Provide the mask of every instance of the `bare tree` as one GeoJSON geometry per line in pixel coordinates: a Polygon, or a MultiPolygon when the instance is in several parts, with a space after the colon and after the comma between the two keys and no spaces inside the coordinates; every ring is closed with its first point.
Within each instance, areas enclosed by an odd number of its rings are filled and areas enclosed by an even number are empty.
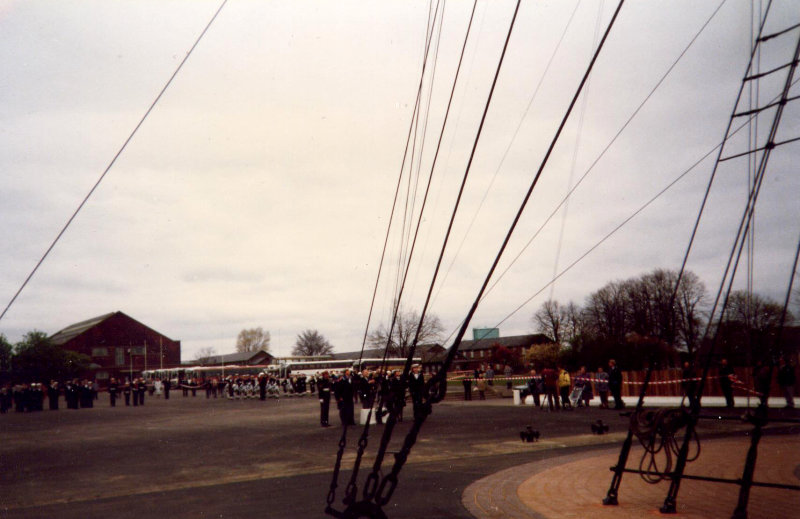
{"type": "MultiPolygon", "coordinates": [[[[401,308],[398,313],[390,338],[389,329],[383,324],[369,335],[370,344],[380,348],[388,347],[392,354],[403,357],[408,355],[414,339],[420,319],[419,313],[415,311],[407,311],[401,308]]],[[[429,313],[424,320],[417,336],[417,343],[420,344],[438,341],[444,329],[438,317],[429,313]]]]}
{"type": "Polygon", "coordinates": [[[537,331],[547,336],[556,344],[562,344],[563,338],[563,332],[568,320],[567,308],[561,306],[556,300],[548,300],[543,303],[539,309],[534,314],[533,318],[537,331]]]}
{"type": "Polygon", "coordinates": [[[203,347],[196,351],[195,357],[195,361],[202,365],[213,363],[213,358],[217,356],[216,348],[212,347],[203,347]]]}
{"type": "MultiPolygon", "coordinates": [[[[782,306],[774,301],[757,294],[749,294],[744,291],[733,291],[729,297],[723,321],[740,323],[747,329],[759,332],[764,332],[779,325],[782,312],[782,306]]],[[[791,322],[793,317],[788,311],[786,322],[791,322]]]]}
{"type": "Polygon", "coordinates": [[[236,351],[241,352],[269,351],[270,341],[270,332],[262,329],[261,327],[256,327],[258,328],[245,329],[240,332],[237,338],[236,351]]]}
{"type": "Polygon", "coordinates": [[[706,303],[707,295],[705,286],[696,274],[687,270],[683,276],[678,290],[675,303],[678,316],[678,337],[691,356],[699,345],[701,331],[706,319],[704,307],[706,303]]]}
{"type": "Polygon", "coordinates": [[[627,331],[629,298],[627,296],[624,283],[620,282],[611,282],[589,296],[585,309],[585,314],[588,323],[595,335],[604,340],[623,342],[627,331]]]}
{"type": "Polygon", "coordinates": [[[297,336],[297,340],[292,352],[293,355],[304,356],[314,356],[329,355],[333,353],[333,347],[326,338],[317,331],[308,329],[297,336]]]}

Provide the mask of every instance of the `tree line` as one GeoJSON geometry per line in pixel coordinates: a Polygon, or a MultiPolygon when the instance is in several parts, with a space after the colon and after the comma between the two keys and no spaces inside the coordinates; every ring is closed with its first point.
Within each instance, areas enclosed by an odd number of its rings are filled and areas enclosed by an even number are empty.
{"type": "Polygon", "coordinates": [[[11,381],[48,383],[52,380],[62,381],[78,377],[91,367],[91,360],[89,356],[65,350],[58,346],[52,344],[45,332],[34,330],[25,334],[21,340],[12,346],[4,334],[0,334],[0,385],[11,381]]]}
{"type": "MultiPolygon", "coordinates": [[[[664,367],[674,366],[683,360],[692,359],[700,349],[709,346],[717,329],[716,351],[738,365],[750,365],[758,361],[768,361],[780,354],[775,338],[783,307],[766,297],[741,291],[731,292],[724,312],[719,316],[710,316],[710,297],[702,281],[692,272],[685,272],[676,291],[678,275],[675,271],[656,269],[649,273],[625,280],[610,282],[588,296],[582,307],[573,302],[563,305],[554,300],[545,301],[532,317],[535,329],[552,340],[553,346],[532,352],[527,360],[532,362],[556,360],[574,368],[580,365],[603,366],[609,358],[614,358],[628,369],[640,369],[652,361],[664,367]]],[[[793,316],[788,312],[786,324],[793,323],[793,316]]]]}
{"type": "MultiPolygon", "coordinates": [[[[307,329],[298,334],[292,350],[292,356],[316,356],[329,355],[333,353],[334,347],[321,333],[313,329],[307,329]]],[[[270,351],[271,333],[261,327],[244,329],[239,332],[236,343],[236,353],[248,352],[270,351]]],[[[215,364],[218,353],[214,347],[202,347],[195,353],[195,360],[201,364],[215,364]]]]}

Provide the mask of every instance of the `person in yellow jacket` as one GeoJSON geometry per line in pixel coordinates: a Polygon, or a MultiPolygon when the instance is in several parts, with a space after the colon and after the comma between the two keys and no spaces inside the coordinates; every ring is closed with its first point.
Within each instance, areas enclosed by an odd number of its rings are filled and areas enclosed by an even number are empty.
{"type": "Polygon", "coordinates": [[[569,397],[571,385],[571,379],[568,371],[560,366],[557,369],[559,374],[558,379],[558,386],[561,397],[563,409],[572,409],[569,397]]]}

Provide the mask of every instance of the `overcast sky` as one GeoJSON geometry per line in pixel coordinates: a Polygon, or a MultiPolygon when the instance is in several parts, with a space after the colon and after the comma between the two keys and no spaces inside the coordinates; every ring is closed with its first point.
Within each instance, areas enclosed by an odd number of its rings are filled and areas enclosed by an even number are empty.
{"type": "MultiPolygon", "coordinates": [[[[231,353],[240,329],[261,326],[271,332],[273,351],[288,355],[300,331],[316,328],[341,352],[360,348],[421,71],[429,4],[421,1],[229,1],[158,104],[0,324],[0,331],[14,343],[32,328],[51,334],[74,322],[119,310],[183,344],[184,360],[204,346],[231,353]]],[[[0,303],[5,306],[122,145],[218,7],[218,1],[0,1],[0,269],[0,303]]],[[[501,325],[501,335],[534,332],[531,315],[551,293],[548,282],[721,141],[748,59],[751,35],[750,2],[727,1],[680,62],[554,218],[521,255],[483,304],[472,326],[494,326],[535,293],[542,292],[501,325]]],[[[451,332],[464,316],[558,125],[617,2],[526,2],[522,4],[476,154],[431,310],[451,332]],[[545,70],[563,31],[565,36],[546,75],[545,70]]],[[[719,5],[718,1],[627,2],[508,249],[505,268],[599,155],[719,5]]],[[[423,300],[514,7],[513,1],[480,1],[478,6],[404,298],[406,308],[418,308],[423,300]]],[[[579,303],[607,282],[680,265],[714,160],[705,161],[553,285],[554,299],[579,303]]],[[[778,299],[786,283],[800,228],[798,143],[774,151],[757,211],[754,280],[756,291],[778,299]]],[[[736,159],[720,170],[689,266],[713,291],[718,283],[746,197],[748,161],[736,159]]],[[[428,174],[472,3],[448,1],[445,8],[420,169],[428,174]]],[[[400,238],[393,232],[385,282],[380,284],[374,324],[388,320],[400,238]]],[[[796,31],[764,46],[761,70],[789,60],[798,36],[796,31]]],[[[797,23],[797,4],[778,2],[768,27],[773,31],[797,23]]],[[[800,136],[799,108],[788,106],[777,140],[800,136]]],[[[786,74],[761,82],[761,102],[775,95],[786,74]]],[[[745,130],[729,144],[733,153],[746,149],[745,130]]],[[[767,135],[773,111],[759,119],[759,134],[767,135]]]]}

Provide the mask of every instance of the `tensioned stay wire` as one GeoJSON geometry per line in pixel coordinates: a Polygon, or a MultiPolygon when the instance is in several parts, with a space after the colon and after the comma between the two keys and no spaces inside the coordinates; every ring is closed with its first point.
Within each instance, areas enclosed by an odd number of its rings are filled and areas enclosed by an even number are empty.
{"type": "MultiPolygon", "coordinates": [[[[708,151],[698,159],[687,169],[682,172],[646,202],[623,220],[613,229],[594,244],[553,278],[521,303],[494,326],[498,327],[518,312],[550,286],[554,282],[565,274],[588,256],[603,243],[609,239],[665,193],[671,189],[679,182],[721,147],[723,143],[720,143],[708,151]]],[[[728,140],[747,126],[749,121],[745,121],[728,135],[728,140]]],[[[444,342],[448,342],[458,329],[457,326],[450,334],[444,342]]],[[[487,297],[497,283],[494,283],[486,292],[483,297],[487,297]]],[[[498,281],[509,270],[507,269],[498,277],[498,281]]],[[[793,86],[800,82],[800,78],[793,82],[793,86]]]]}
{"type": "MultiPolygon", "coordinates": [[[[583,126],[588,104],[590,80],[587,84],[586,91],[583,97],[577,126],[575,139],[567,184],[567,192],[569,192],[572,185],[577,166],[577,162],[583,130],[583,126]]],[[[560,229],[558,235],[553,266],[553,277],[557,274],[563,243],[563,239],[569,212],[569,197],[565,197],[565,202],[563,206],[560,229]]],[[[601,26],[602,15],[604,8],[604,1],[601,1],[598,5],[594,36],[592,44],[596,45],[601,26]]],[[[552,299],[555,289],[555,282],[550,287],[550,292],[549,299],[552,299]]]]}
{"type": "Polygon", "coordinates": [[[462,249],[493,186],[525,121],[531,109],[534,102],[538,98],[538,93],[551,67],[577,12],[580,5],[580,0],[576,4],[560,36],[559,40],[553,50],[541,76],[534,90],[507,146],[489,183],[484,191],[482,198],[477,207],[452,258],[432,299],[433,306],[446,282],[449,275],[462,249]]]}
{"type": "MultiPolygon", "coordinates": [[[[429,388],[432,383],[441,383],[458,349],[459,344],[474,313],[497,265],[535,188],[569,117],[606,41],[625,1],[621,0],[618,5],[591,61],[559,126],[537,171],[501,246],[493,263],[465,319],[461,329],[448,353],[441,369],[434,378],[426,383],[429,388]]],[[[376,496],[376,503],[382,506],[387,502],[396,487],[398,474],[404,464],[409,452],[426,417],[424,413],[419,417],[415,417],[414,424],[407,436],[400,453],[395,456],[395,461],[391,473],[383,478],[378,496],[376,496]],[[384,496],[383,491],[388,483],[388,495],[384,496]]],[[[407,378],[410,363],[408,357],[401,381],[407,378]]],[[[515,20],[519,6],[518,2],[514,17],[515,20]]],[[[385,446],[382,440],[381,447],[385,453],[385,446]]],[[[507,47],[511,31],[505,43],[507,47]]]]}
{"type": "MultiPolygon", "coordinates": [[[[577,182],[553,210],[516,255],[497,277],[486,291],[484,298],[488,296],[538,236],[544,228],[558,212],[568,199],[580,186],[640,112],[643,108],[672,72],[727,1],[722,0],[706,21],[635,109],[577,182]]],[[[578,259],[583,258],[617,231],[646,207],[670,188],[679,180],[721,146],[717,145],[704,155],[687,170],[670,183],[651,200],[641,207],[603,239],[578,259]]],[[[551,283],[561,276],[574,266],[574,262],[566,269],[562,270],[560,274],[552,279],[551,283]]],[[[522,307],[518,307],[514,312],[504,318],[503,322],[516,313],[522,307]]],[[[745,123],[738,127],[731,135],[737,133],[747,124],[745,123]]],[[[454,334],[458,327],[456,327],[445,342],[454,334]]],[[[547,283],[543,289],[551,285],[547,283]]],[[[526,305],[530,299],[521,305],[526,305]]]]}
{"type": "MultiPolygon", "coordinates": [[[[419,107],[428,52],[429,40],[426,27],[426,34],[425,51],[423,57],[422,70],[417,90],[414,112],[412,114],[402,159],[391,210],[388,223],[372,296],[371,300],[359,357],[359,361],[362,358],[368,335],[375,303],[390,238],[392,225],[393,224],[405,166],[408,155],[411,138],[413,132],[415,115],[419,107]]],[[[430,19],[426,25],[430,25],[430,19]]]]}
{"type": "Polygon", "coordinates": [[[24,289],[47,257],[61,238],[116,162],[157,104],[200,42],[228,1],[223,0],[211,18],[161,90],[152,102],[149,107],[124,142],[95,183],[70,217],[19,288],[0,314],[0,321],[4,316],[24,289]]]}

